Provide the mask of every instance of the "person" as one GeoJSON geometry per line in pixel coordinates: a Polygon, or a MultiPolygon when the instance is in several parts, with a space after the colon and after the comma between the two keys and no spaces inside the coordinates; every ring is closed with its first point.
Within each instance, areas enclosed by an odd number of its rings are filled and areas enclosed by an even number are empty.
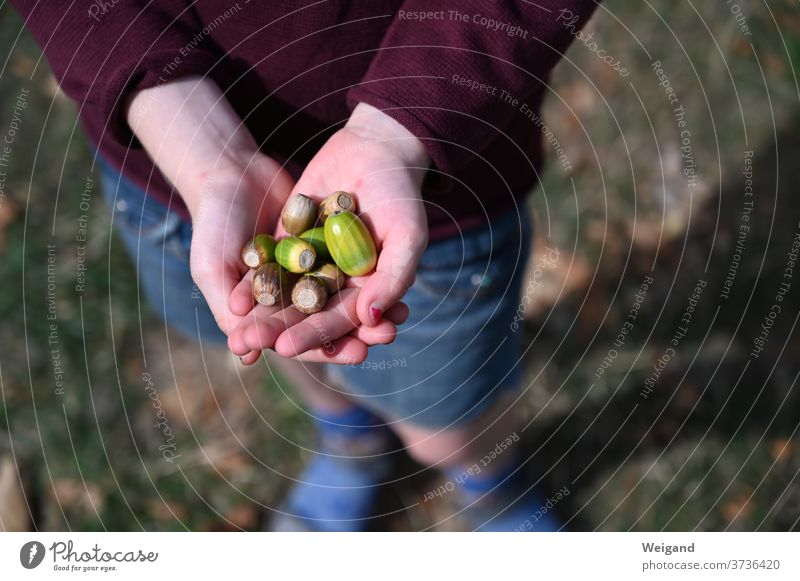
{"type": "Polygon", "coordinates": [[[548,75],[595,6],[594,0],[481,2],[475,1],[378,0],[371,2],[130,1],[96,0],[64,4],[49,0],[13,0],[45,53],[64,92],[78,103],[80,118],[96,150],[100,174],[120,235],[135,261],[146,296],[169,325],[203,342],[222,341],[248,365],[268,351],[267,361],[289,374],[318,430],[320,444],[273,520],[275,530],[355,531],[373,527],[380,486],[390,480],[399,447],[424,466],[443,471],[446,479],[436,495],[448,493],[471,530],[557,530],[561,525],[551,514],[527,525],[545,502],[529,481],[518,446],[521,351],[513,326],[532,229],[523,201],[536,184],[543,155],[537,112],[547,91],[548,75]],[[257,232],[282,233],[278,217],[287,198],[298,191],[318,200],[339,189],[353,192],[381,253],[374,273],[356,278],[317,315],[252,304],[250,279],[238,257],[243,243],[257,232]],[[198,305],[195,283],[205,302],[198,305]]]}

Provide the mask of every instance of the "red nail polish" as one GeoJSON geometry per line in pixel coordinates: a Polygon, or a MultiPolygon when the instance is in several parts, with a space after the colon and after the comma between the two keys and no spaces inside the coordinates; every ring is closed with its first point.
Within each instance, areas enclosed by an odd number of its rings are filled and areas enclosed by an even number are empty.
{"type": "Polygon", "coordinates": [[[381,319],[382,317],[382,310],[374,306],[370,307],[370,315],[372,319],[373,323],[377,324],[381,319]]]}

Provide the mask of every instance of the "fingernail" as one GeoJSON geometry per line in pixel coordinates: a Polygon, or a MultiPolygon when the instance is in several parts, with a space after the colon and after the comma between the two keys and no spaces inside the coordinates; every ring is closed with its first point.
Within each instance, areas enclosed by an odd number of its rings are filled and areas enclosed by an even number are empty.
{"type": "Polygon", "coordinates": [[[381,320],[382,316],[382,310],[379,308],[371,305],[370,310],[370,314],[372,321],[376,324],[381,320]]]}

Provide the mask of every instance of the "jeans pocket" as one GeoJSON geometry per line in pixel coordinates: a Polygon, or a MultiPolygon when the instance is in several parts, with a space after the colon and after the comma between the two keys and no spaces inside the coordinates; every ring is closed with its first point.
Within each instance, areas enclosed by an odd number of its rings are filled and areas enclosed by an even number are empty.
{"type": "Polygon", "coordinates": [[[465,301],[478,300],[508,291],[508,286],[515,274],[515,270],[524,267],[524,260],[514,260],[510,253],[496,253],[489,256],[485,256],[470,260],[466,260],[458,266],[441,267],[434,269],[422,269],[417,272],[415,287],[426,294],[437,297],[465,301]]]}
{"type": "Polygon", "coordinates": [[[504,216],[489,228],[472,232],[459,239],[453,238],[430,246],[421,259],[416,278],[415,287],[428,295],[464,300],[475,300],[515,290],[508,288],[511,282],[525,267],[530,246],[530,223],[526,218],[521,221],[504,216]]]}

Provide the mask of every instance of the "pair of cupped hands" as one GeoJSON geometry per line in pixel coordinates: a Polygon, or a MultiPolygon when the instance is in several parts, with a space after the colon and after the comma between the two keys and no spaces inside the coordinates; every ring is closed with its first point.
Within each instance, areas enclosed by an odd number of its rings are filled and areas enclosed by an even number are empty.
{"type": "Polygon", "coordinates": [[[393,342],[399,325],[407,319],[409,309],[400,301],[413,281],[419,259],[427,244],[427,222],[420,192],[421,181],[430,161],[420,141],[391,117],[366,104],[357,104],[346,124],[331,137],[309,163],[296,183],[278,162],[260,152],[249,131],[215,83],[208,78],[193,77],[178,80],[136,93],[127,105],[128,124],[166,178],[176,187],[191,213],[193,228],[190,263],[192,275],[223,332],[228,336],[228,348],[247,365],[257,361],[262,350],[269,349],[284,357],[315,362],[354,364],[364,361],[370,346],[393,342]],[[256,232],[285,236],[279,218],[287,198],[300,192],[319,202],[337,189],[355,193],[361,216],[373,235],[380,254],[375,272],[365,276],[349,278],[347,288],[330,298],[324,310],[310,316],[291,307],[255,305],[252,296],[252,275],[241,261],[240,249],[256,232]]]}

